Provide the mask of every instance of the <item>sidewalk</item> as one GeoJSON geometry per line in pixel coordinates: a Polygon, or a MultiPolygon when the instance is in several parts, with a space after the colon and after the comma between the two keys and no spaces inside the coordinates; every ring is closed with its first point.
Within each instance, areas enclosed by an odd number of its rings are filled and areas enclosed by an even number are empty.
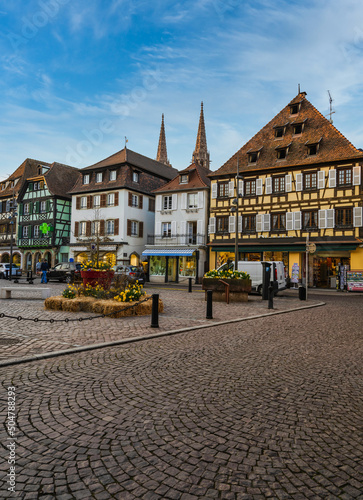
{"type": "MultiPolygon", "coordinates": [[[[106,317],[87,321],[67,323],[63,321],[59,323],[39,322],[0,318],[0,341],[1,349],[0,360],[4,361],[85,346],[118,341],[124,339],[206,325],[251,317],[303,308],[321,303],[321,299],[312,297],[307,301],[300,301],[294,290],[274,298],[274,310],[268,310],[268,301],[263,301],[258,295],[250,295],[248,303],[213,303],[213,320],[206,320],[206,302],[201,286],[193,288],[193,292],[189,293],[187,288],[170,287],[165,285],[152,286],[148,283],[145,289],[148,294],[158,293],[164,304],[164,313],[159,315],[159,329],[150,328],[151,316],[139,316],[115,319],[106,317]]],[[[0,300],[0,313],[32,318],[61,320],[79,318],[88,318],[93,315],[89,313],[74,313],[44,310],[43,300],[31,299],[27,295],[22,299],[0,300]]],[[[51,295],[59,295],[66,286],[51,283],[51,295]]]]}

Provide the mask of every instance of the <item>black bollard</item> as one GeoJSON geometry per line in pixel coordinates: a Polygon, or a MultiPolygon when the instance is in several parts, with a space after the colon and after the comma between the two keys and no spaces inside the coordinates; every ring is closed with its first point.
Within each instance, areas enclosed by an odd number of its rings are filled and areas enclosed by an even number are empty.
{"type": "Polygon", "coordinates": [[[159,298],[159,294],[153,294],[152,297],[152,311],[151,324],[151,328],[159,328],[158,315],[159,298]]]}
{"type": "Polygon", "coordinates": [[[29,284],[33,284],[32,270],[31,270],[27,272],[27,280],[29,284]]]}
{"type": "Polygon", "coordinates": [[[274,308],[273,305],[274,289],[273,285],[270,285],[268,288],[268,309],[272,309],[274,308]]]}
{"type": "Polygon", "coordinates": [[[192,278],[188,278],[189,283],[188,290],[189,293],[192,293],[192,278]]]}
{"type": "Polygon", "coordinates": [[[8,280],[9,278],[9,271],[7,268],[5,271],[5,279],[8,280]]]}
{"type": "Polygon", "coordinates": [[[206,291],[207,295],[207,304],[206,315],[206,319],[213,319],[212,309],[213,301],[213,292],[212,290],[208,290],[206,291]]]}

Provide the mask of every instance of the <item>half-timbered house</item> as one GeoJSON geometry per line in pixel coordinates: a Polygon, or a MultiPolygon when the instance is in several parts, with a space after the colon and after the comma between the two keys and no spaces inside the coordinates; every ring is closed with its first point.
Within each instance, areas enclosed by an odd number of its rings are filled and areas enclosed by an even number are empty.
{"type": "Polygon", "coordinates": [[[75,183],[79,174],[78,169],[55,162],[50,165],[43,164],[38,167],[37,174],[27,179],[19,193],[18,204],[18,233],[17,244],[24,254],[24,261],[23,268],[35,270],[36,262],[41,259],[46,259],[51,267],[58,262],[66,262],[69,258],[69,249],[71,210],[71,197],[68,193],[75,183]]]}
{"type": "Polygon", "coordinates": [[[235,242],[238,238],[238,260],[283,260],[291,277],[293,267],[299,271],[299,279],[304,281],[306,269],[305,253],[307,240],[315,245],[315,252],[309,255],[309,285],[322,286],[335,286],[336,266],[344,264],[355,270],[363,270],[363,250],[362,213],[363,197],[361,173],[363,161],[363,152],[355,147],[307,100],[305,92],[301,92],[279,113],[220,168],[211,175],[211,204],[209,226],[210,265],[213,269],[228,259],[234,260],[235,242]],[[239,218],[236,224],[236,216],[231,209],[238,201],[239,218]],[[238,162],[240,178],[236,178],[238,162]]]}

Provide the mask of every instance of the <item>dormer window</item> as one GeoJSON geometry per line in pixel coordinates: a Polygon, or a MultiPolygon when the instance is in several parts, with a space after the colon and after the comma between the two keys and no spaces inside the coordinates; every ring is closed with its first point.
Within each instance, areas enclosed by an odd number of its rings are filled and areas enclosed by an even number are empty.
{"type": "Polygon", "coordinates": [[[39,165],[38,168],[38,175],[42,175],[46,173],[49,169],[49,167],[43,165],[39,165]]]}
{"type": "Polygon", "coordinates": [[[317,154],[319,150],[320,146],[321,138],[316,142],[311,142],[307,141],[305,144],[307,148],[307,156],[313,156],[317,154]]]}
{"type": "Polygon", "coordinates": [[[102,183],[103,178],[103,174],[102,172],[98,172],[97,174],[96,172],[96,183],[102,183]]]}
{"type": "Polygon", "coordinates": [[[112,181],[116,181],[116,170],[111,170],[109,173],[109,180],[112,181]]]}
{"type": "Polygon", "coordinates": [[[304,129],[307,119],[303,120],[305,121],[296,121],[292,123],[293,129],[293,135],[301,135],[304,129]]]}
{"type": "Polygon", "coordinates": [[[301,108],[301,103],[302,101],[295,103],[290,105],[290,113],[291,115],[295,115],[299,113],[301,108]]]}
{"type": "Polygon", "coordinates": [[[276,149],[277,157],[278,160],[282,160],[285,159],[288,153],[289,149],[291,143],[286,146],[282,147],[278,147],[274,149],[276,149]]]}
{"type": "Polygon", "coordinates": [[[275,132],[275,138],[281,138],[285,135],[286,131],[286,128],[288,124],[288,122],[283,125],[278,125],[274,126],[275,132]]]}
{"type": "Polygon", "coordinates": [[[247,152],[248,158],[248,163],[252,164],[257,162],[259,158],[262,147],[260,149],[256,150],[250,150],[247,152]]]}
{"type": "Polygon", "coordinates": [[[180,184],[184,184],[188,183],[188,174],[184,174],[180,175],[180,184]]]}
{"type": "Polygon", "coordinates": [[[139,173],[134,171],[132,177],[133,182],[139,183],[139,173]]]}
{"type": "Polygon", "coordinates": [[[83,185],[85,185],[89,184],[90,180],[90,175],[88,174],[84,174],[83,177],[83,185]]]}

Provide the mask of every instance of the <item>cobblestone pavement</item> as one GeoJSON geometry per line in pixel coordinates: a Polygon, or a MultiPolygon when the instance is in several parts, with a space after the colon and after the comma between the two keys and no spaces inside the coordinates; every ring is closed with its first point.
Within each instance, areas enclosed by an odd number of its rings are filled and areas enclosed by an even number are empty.
{"type": "MultiPolygon", "coordinates": [[[[17,417],[16,470],[17,498],[50,500],[87,499],[232,499],[362,499],[363,460],[362,426],[363,420],[362,353],[363,296],[331,295],[325,298],[326,306],[211,328],[110,348],[64,356],[1,369],[2,394],[6,401],[6,387],[15,386],[17,395],[17,417]]],[[[4,459],[0,464],[0,498],[8,498],[6,478],[10,466],[4,459]]],[[[6,435],[3,431],[2,454],[6,459],[10,452],[6,447],[6,435]]]]}
{"type": "MultiPolygon", "coordinates": [[[[75,347],[115,341],[121,339],[148,334],[156,332],[150,327],[151,319],[150,315],[115,319],[109,318],[100,318],[90,321],[66,323],[37,323],[6,318],[0,318],[0,343],[1,349],[0,360],[9,360],[43,353],[69,349],[75,347]]],[[[149,284],[146,288],[148,294],[159,293],[164,303],[166,313],[160,314],[158,331],[167,331],[192,326],[198,326],[212,321],[205,319],[206,311],[206,305],[201,287],[197,288],[190,294],[186,288],[177,287],[171,288],[162,287],[152,288],[149,284]]],[[[72,313],[57,311],[44,311],[43,301],[36,298],[29,299],[29,295],[19,292],[10,300],[0,300],[0,313],[29,318],[57,319],[90,317],[91,313],[72,313]]],[[[214,322],[235,318],[244,317],[268,313],[267,301],[262,301],[260,297],[251,295],[248,303],[236,304],[214,303],[213,308],[214,322]]],[[[297,293],[290,292],[290,296],[274,298],[274,306],[277,311],[288,310],[295,307],[300,307],[306,304],[297,298],[297,293]]],[[[66,285],[49,283],[52,295],[60,295],[66,285]]],[[[311,304],[319,301],[313,298],[306,303],[311,304]]]]}

